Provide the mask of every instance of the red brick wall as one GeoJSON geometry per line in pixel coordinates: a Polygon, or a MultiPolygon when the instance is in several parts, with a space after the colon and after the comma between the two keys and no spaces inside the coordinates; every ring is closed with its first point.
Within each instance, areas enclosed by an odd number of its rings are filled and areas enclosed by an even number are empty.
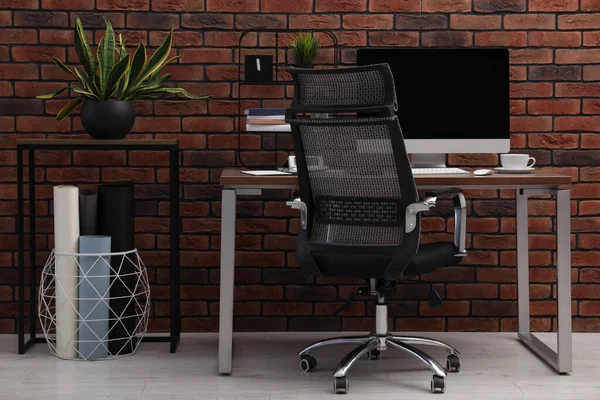
{"type": "MultiPolygon", "coordinates": [[[[282,28],[327,28],[336,31],[343,48],[343,61],[352,64],[357,46],[507,46],[511,47],[512,147],[533,154],[542,168],[571,174],[576,182],[573,192],[573,294],[574,330],[600,332],[600,211],[600,135],[600,13],[600,0],[87,0],[0,0],[0,285],[0,333],[14,332],[16,315],[15,140],[20,137],[84,137],[78,117],[59,123],[52,117],[64,100],[42,102],[33,96],[60,87],[66,77],[50,63],[52,55],[75,62],[71,41],[74,18],[78,15],[97,42],[102,30],[101,15],[105,14],[132,44],[140,38],[155,47],[170,27],[175,26],[175,52],[182,56],[179,64],[168,68],[180,85],[196,93],[211,93],[215,98],[208,102],[161,101],[137,103],[138,116],[133,137],[180,138],[182,149],[182,298],[183,326],[186,331],[217,330],[220,202],[218,180],[222,167],[234,165],[237,136],[232,134],[237,103],[232,100],[236,71],[233,48],[242,29],[257,27],[282,28]]],[[[356,288],[357,281],[313,277],[296,268],[293,248],[298,216],[282,204],[291,194],[273,191],[260,198],[241,199],[240,209],[236,298],[236,330],[301,330],[372,329],[373,304],[357,300],[343,318],[332,317],[333,310],[356,288]]],[[[463,266],[444,270],[430,276],[446,301],[441,309],[432,310],[426,304],[427,284],[401,285],[390,313],[397,330],[514,330],[516,325],[514,206],[510,190],[469,191],[469,255],[463,266]]],[[[51,186],[64,180],[92,186],[99,182],[136,181],[138,245],[150,270],[155,300],[151,328],[156,331],[168,328],[168,219],[166,155],[143,152],[126,153],[116,151],[107,153],[45,153],[39,155],[38,185],[38,243],[45,248],[52,245],[51,186]]],[[[533,328],[539,330],[555,329],[554,240],[554,202],[542,198],[531,201],[531,263],[533,328]]],[[[257,87],[243,90],[244,107],[263,105],[286,105],[284,87],[257,87]]],[[[243,135],[246,161],[272,160],[273,136],[243,135]]],[[[449,238],[450,223],[439,214],[423,222],[429,240],[449,238]]],[[[490,166],[498,164],[497,155],[450,155],[452,165],[490,166]]],[[[330,61],[331,51],[323,53],[322,62],[330,61]]],[[[272,38],[264,35],[259,43],[269,43],[272,38]]],[[[284,147],[289,147],[289,138],[281,137],[284,147]]]]}

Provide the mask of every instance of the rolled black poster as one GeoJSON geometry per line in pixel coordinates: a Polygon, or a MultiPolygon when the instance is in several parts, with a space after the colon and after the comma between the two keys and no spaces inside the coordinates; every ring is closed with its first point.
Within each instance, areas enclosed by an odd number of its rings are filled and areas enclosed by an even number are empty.
{"type": "MultiPolygon", "coordinates": [[[[122,256],[111,256],[110,314],[109,335],[109,351],[111,355],[132,353],[135,347],[135,338],[132,338],[136,327],[135,302],[131,301],[132,293],[135,293],[135,269],[133,264],[122,256]],[[118,271],[120,278],[114,278],[118,271]]],[[[111,249],[112,253],[128,251],[134,249],[134,194],[133,185],[120,184],[118,185],[100,185],[98,192],[98,230],[100,235],[106,235],[111,237],[111,249]]]]}
{"type": "Polygon", "coordinates": [[[79,207],[80,229],[81,236],[88,235],[97,235],[98,200],[98,192],[93,190],[83,190],[79,189],[79,207]]]}

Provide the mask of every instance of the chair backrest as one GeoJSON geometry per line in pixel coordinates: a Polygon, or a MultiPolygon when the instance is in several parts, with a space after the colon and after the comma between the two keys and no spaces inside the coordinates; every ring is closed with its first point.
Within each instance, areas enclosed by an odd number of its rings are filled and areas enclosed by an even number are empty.
{"type": "Polygon", "coordinates": [[[354,112],[358,111],[374,113],[380,116],[393,116],[397,108],[396,92],[393,88],[394,84],[393,76],[387,64],[379,64],[350,68],[338,68],[333,71],[329,69],[311,69],[289,68],[295,83],[294,99],[288,111],[293,113],[302,112],[354,112]]]}
{"type": "Polygon", "coordinates": [[[383,272],[392,258],[400,257],[408,263],[418,248],[419,228],[408,234],[404,228],[405,211],[409,204],[419,201],[398,120],[394,114],[395,100],[395,86],[387,63],[365,67],[318,70],[290,68],[295,86],[294,100],[287,113],[287,120],[291,125],[297,164],[301,199],[308,207],[307,227],[299,236],[299,241],[306,241],[319,270],[327,269],[326,264],[337,261],[349,262],[361,260],[363,267],[374,266],[363,257],[381,256],[378,265],[383,272]],[[332,253],[339,254],[332,258],[332,253]]]}

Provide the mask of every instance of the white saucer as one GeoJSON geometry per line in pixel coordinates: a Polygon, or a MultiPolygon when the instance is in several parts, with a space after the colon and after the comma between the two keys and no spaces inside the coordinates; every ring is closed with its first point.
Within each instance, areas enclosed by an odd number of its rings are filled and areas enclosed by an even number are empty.
{"type": "Polygon", "coordinates": [[[493,169],[500,173],[511,174],[527,174],[532,172],[535,171],[535,167],[529,167],[521,169],[507,169],[503,167],[497,167],[493,169]]]}

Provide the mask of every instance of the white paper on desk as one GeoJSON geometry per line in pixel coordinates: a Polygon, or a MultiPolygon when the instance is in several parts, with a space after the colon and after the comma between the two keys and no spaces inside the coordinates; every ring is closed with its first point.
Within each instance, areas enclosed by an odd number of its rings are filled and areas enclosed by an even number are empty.
{"type": "Polygon", "coordinates": [[[293,175],[290,173],[281,171],[273,170],[254,170],[252,171],[240,171],[244,174],[246,174],[256,176],[267,176],[286,175],[293,175]]]}

